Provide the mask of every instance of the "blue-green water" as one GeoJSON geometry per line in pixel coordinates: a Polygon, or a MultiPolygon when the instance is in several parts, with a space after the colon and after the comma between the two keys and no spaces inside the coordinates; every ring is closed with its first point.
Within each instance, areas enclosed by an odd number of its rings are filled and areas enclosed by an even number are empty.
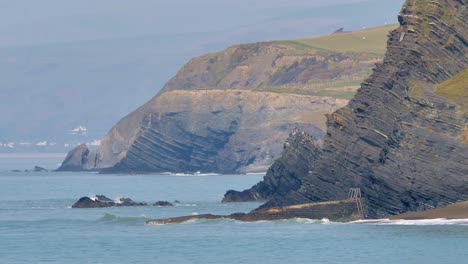
{"type": "Polygon", "coordinates": [[[259,203],[221,204],[220,200],[226,189],[242,189],[250,186],[261,179],[261,175],[186,176],[164,175],[144,175],[136,176],[114,175],[101,175],[85,173],[22,173],[4,172],[16,168],[31,168],[37,164],[52,168],[60,161],[53,159],[32,160],[20,159],[0,159],[0,184],[0,263],[351,263],[468,263],[468,221],[448,221],[436,220],[421,222],[396,222],[380,221],[376,223],[354,223],[342,224],[325,221],[300,219],[247,223],[225,220],[198,220],[181,224],[150,226],[144,225],[146,219],[205,213],[225,214],[235,212],[246,212],[256,207],[259,203]],[[129,197],[138,201],[179,200],[181,205],[173,207],[144,207],[89,209],[71,209],[70,207],[79,197],[102,193],[112,198],[129,197]]]}

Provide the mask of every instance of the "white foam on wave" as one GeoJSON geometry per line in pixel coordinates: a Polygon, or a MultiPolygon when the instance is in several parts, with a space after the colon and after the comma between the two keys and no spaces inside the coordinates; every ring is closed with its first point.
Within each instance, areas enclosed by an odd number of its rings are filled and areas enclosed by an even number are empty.
{"type": "Polygon", "coordinates": [[[195,207],[198,205],[196,204],[181,203],[175,203],[175,206],[186,207],[195,207]]]}
{"type": "Polygon", "coordinates": [[[359,220],[351,222],[349,223],[354,224],[364,224],[387,225],[418,225],[422,226],[449,225],[468,225],[468,219],[451,219],[440,218],[436,219],[432,219],[414,220],[394,220],[386,219],[364,220],[359,220]]]}
{"type": "Polygon", "coordinates": [[[202,173],[196,172],[198,173],[189,174],[191,173],[178,173],[172,174],[173,176],[186,177],[191,177],[198,176],[196,177],[211,176],[217,176],[221,174],[213,173],[202,173]]]}
{"type": "Polygon", "coordinates": [[[279,220],[267,221],[270,222],[288,223],[299,224],[329,224],[334,223],[327,219],[328,218],[318,219],[300,218],[293,218],[289,219],[279,220]]]}
{"type": "Polygon", "coordinates": [[[245,174],[250,176],[253,175],[255,176],[256,175],[263,176],[261,175],[265,175],[268,173],[266,172],[252,172],[251,173],[247,173],[245,174]]]}

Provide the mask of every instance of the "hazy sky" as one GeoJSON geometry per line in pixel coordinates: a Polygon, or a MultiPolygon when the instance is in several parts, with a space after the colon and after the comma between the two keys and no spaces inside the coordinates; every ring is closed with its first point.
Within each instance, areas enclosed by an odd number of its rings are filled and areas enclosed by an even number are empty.
{"type": "MultiPolygon", "coordinates": [[[[161,35],[214,32],[219,31],[233,31],[272,23],[285,29],[296,28],[298,23],[319,23],[320,21],[330,23],[333,18],[339,24],[339,18],[328,13],[314,13],[319,7],[330,6],[337,6],[349,3],[378,3],[383,10],[371,10],[367,13],[370,19],[380,13],[381,19],[390,22],[395,22],[395,15],[387,9],[398,10],[402,0],[234,0],[138,0],[134,1],[126,0],[28,0],[0,0],[0,46],[25,45],[43,43],[97,39],[149,35],[161,35]]],[[[355,11],[351,10],[349,14],[343,14],[343,21],[355,11]]],[[[383,21],[374,21],[379,24],[383,21]]]]}

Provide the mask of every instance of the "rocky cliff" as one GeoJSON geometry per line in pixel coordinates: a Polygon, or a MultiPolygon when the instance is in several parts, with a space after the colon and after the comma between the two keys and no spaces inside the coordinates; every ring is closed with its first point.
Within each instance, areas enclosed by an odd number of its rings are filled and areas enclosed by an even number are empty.
{"type": "MultiPolygon", "coordinates": [[[[467,57],[468,29],[465,24],[468,19],[467,0],[441,0],[435,1],[407,0],[399,16],[400,27],[391,33],[388,40],[388,49],[383,63],[378,64],[373,73],[363,84],[349,104],[328,116],[326,136],[322,154],[310,164],[303,164],[303,171],[309,171],[297,177],[301,179],[301,187],[293,186],[286,195],[282,189],[258,210],[272,207],[306,203],[346,199],[350,188],[360,188],[366,203],[366,217],[377,218],[409,211],[417,211],[440,207],[459,201],[468,200],[468,183],[467,112],[466,103],[468,92],[467,57]]],[[[263,184],[268,184],[270,179],[277,177],[274,173],[268,173],[263,184]]]]}
{"type": "Polygon", "coordinates": [[[272,166],[268,169],[267,173],[263,180],[250,189],[240,192],[232,190],[228,191],[223,198],[223,202],[241,202],[250,201],[267,200],[271,198],[275,195],[284,195],[293,190],[297,190],[301,185],[303,176],[307,175],[314,162],[319,158],[322,151],[320,147],[315,142],[311,136],[305,132],[295,129],[286,141],[281,157],[274,162],[272,166]]]}
{"type": "Polygon", "coordinates": [[[374,64],[383,58],[385,36],[394,25],[360,31],[336,34],[306,39],[237,45],[222,51],[192,59],[168,82],[160,93],[147,103],[118,122],[101,141],[101,145],[97,150],[89,151],[82,146],[72,151],[59,170],[99,170],[105,172],[145,173],[150,172],[203,172],[236,173],[265,171],[281,155],[283,143],[294,128],[304,130],[317,145],[323,144],[326,115],[345,105],[356,91],[359,83],[369,75],[374,64]],[[351,41],[347,47],[341,44],[347,39],[351,41]]]}

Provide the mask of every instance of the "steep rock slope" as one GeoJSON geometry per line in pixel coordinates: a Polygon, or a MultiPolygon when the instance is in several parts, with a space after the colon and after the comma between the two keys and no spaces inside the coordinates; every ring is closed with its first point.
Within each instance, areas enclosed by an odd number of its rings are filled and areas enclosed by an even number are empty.
{"type": "Polygon", "coordinates": [[[275,195],[285,195],[291,190],[297,190],[301,185],[303,176],[307,174],[315,161],[319,158],[322,151],[320,147],[315,142],[312,137],[305,132],[295,129],[286,141],[281,157],[274,162],[272,166],[268,169],[267,173],[263,180],[250,189],[240,192],[232,190],[228,191],[223,198],[223,202],[241,202],[248,201],[267,200],[271,198],[275,195]]]}
{"type": "Polygon", "coordinates": [[[223,173],[257,171],[265,171],[281,152],[281,144],[293,128],[297,127],[306,131],[317,141],[321,142],[324,135],[321,128],[311,122],[307,113],[313,112],[324,117],[328,113],[341,106],[337,99],[300,95],[232,90],[183,91],[175,90],[163,93],[149,105],[137,136],[123,159],[106,171],[131,172],[173,171],[192,172],[218,172],[223,173]]]}
{"type": "Polygon", "coordinates": [[[158,172],[215,172],[224,173],[265,171],[281,154],[283,144],[291,130],[297,127],[310,135],[317,144],[322,145],[326,120],[324,116],[345,105],[358,88],[357,84],[369,75],[374,64],[382,59],[385,48],[382,41],[393,25],[360,31],[336,34],[308,39],[236,45],[220,52],[205,55],[191,60],[166,85],[160,93],[147,103],[117,123],[103,139],[99,148],[88,152],[78,149],[71,152],[71,156],[85,155],[80,168],[65,162],[59,170],[77,169],[135,173],[158,172]],[[354,39],[355,43],[346,49],[338,44],[346,39],[354,39]]]}
{"type": "Polygon", "coordinates": [[[468,30],[465,23],[468,19],[467,0],[441,0],[437,1],[407,0],[399,17],[400,27],[389,36],[387,53],[383,63],[377,65],[373,73],[346,107],[338,110],[328,117],[325,141],[322,155],[314,162],[310,172],[303,176],[301,186],[297,191],[293,189],[286,195],[278,194],[260,208],[321,201],[345,199],[350,188],[360,188],[367,204],[366,217],[382,217],[403,212],[429,209],[468,199],[468,184],[467,111],[465,102],[468,91],[466,73],[468,62],[467,50],[468,30]]]}

